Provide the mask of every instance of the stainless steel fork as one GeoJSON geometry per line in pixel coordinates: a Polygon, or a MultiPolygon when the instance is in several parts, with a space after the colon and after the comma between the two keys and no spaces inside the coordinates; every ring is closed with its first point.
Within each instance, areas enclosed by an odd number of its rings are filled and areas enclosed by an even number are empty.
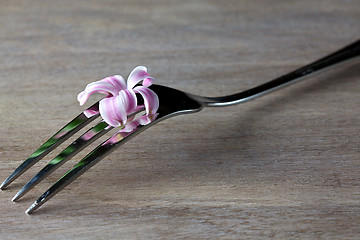
{"type": "MultiPolygon", "coordinates": [[[[34,202],[25,212],[30,214],[55,195],[66,186],[94,165],[121,145],[146,129],[168,118],[182,114],[194,113],[199,111],[205,107],[210,107],[227,106],[242,103],[256,98],[280,88],[289,85],[315,73],[340,63],[356,58],[360,56],[360,39],[344,48],[314,62],[271,81],[248,90],[231,95],[219,97],[204,97],[184,92],[168,87],[154,84],[150,88],[158,95],[160,103],[158,111],[158,117],[149,124],[144,126],[140,125],[131,132],[126,133],[122,132],[117,132],[87,155],[34,202]]],[[[12,182],[28,169],[63,142],[99,116],[98,111],[99,101],[80,114],[60,130],[40,147],[11,174],[2,184],[0,188],[4,189],[12,182]]],[[[16,194],[12,200],[16,201],[52,172],[91,143],[108,132],[112,127],[109,126],[102,120],[82,135],[67,147],[37,174],[16,194]]]]}

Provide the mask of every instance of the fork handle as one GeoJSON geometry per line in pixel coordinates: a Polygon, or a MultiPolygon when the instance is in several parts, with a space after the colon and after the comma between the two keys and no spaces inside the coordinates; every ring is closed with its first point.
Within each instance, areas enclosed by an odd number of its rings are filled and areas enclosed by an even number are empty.
{"type": "Polygon", "coordinates": [[[256,98],[264,95],[273,91],[289,85],[303,79],[308,76],[318,72],[324,69],[349,60],[356,58],[360,56],[360,40],[355,42],[333,53],[314,62],[300,68],[280,77],[268,82],[245,91],[231,95],[219,97],[205,97],[201,99],[208,107],[227,106],[242,103],[256,98]]]}

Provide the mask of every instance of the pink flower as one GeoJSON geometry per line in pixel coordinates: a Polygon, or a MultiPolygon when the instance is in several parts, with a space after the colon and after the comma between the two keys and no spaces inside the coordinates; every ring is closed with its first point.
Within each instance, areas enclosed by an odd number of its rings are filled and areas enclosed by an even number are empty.
{"type": "Polygon", "coordinates": [[[82,106],[92,94],[96,92],[102,93],[107,95],[105,99],[100,100],[99,107],[99,111],[105,122],[114,127],[122,127],[121,131],[127,132],[131,131],[140,124],[145,125],[149,123],[156,118],[159,105],[159,100],[157,94],[148,87],[152,84],[154,79],[147,72],[146,67],[138,66],[132,70],[127,80],[127,84],[122,76],[118,75],[108,77],[99,81],[88,84],[84,91],[78,94],[77,98],[82,106]],[[146,113],[136,119],[132,118],[128,120],[128,115],[145,108],[146,113]],[[136,94],[140,94],[144,100],[144,105],[138,105],[136,94]]]}

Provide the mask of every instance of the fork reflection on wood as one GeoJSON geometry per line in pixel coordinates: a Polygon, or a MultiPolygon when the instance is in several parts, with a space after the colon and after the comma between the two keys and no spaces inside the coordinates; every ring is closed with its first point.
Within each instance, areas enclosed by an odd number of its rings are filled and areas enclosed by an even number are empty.
{"type": "MultiPolygon", "coordinates": [[[[199,111],[205,107],[227,106],[242,103],[251,100],[280,88],[296,82],[306,77],[337,64],[356,58],[360,56],[360,40],[323,58],[271,81],[245,91],[231,95],[219,97],[203,97],[187,93],[168,87],[154,84],[150,88],[158,95],[160,103],[157,118],[148,125],[140,125],[130,132],[117,132],[97,147],[87,155],[43,194],[27,209],[26,213],[30,214],[55,195],[75,179],[117,148],[141,132],[165,119],[182,114],[194,113],[199,111]]],[[[85,126],[99,117],[99,114],[86,114],[89,112],[96,112],[100,104],[96,103],[90,107],[75,118],[60,130],[40,147],[11,174],[2,184],[0,188],[4,189],[12,182],[37,162],[50,152],[85,126]]],[[[19,199],[43,179],[54,171],[64,163],[97,139],[109,132],[112,127],[107,125],[104,121],[101,121],[86,132],[67,147],[37,174],[14,196],[13,201],[17,201],[19,199]]]]}

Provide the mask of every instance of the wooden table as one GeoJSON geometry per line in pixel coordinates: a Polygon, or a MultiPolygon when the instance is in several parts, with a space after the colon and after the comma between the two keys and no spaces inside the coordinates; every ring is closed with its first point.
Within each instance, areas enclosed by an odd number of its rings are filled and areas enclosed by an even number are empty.
{"type": "MultiPolygon", "coordinates": [[[[200,113],[169,119],[143,133],[106,158],[75,181],[32,215],[23,214],[27,207],[72,166],[82,158],[86,152],[75,157],[16,203],[10,201],[13,195],[59,151],[55,151],[0,193],[0,239],[232,239],[276,238],[281,239],[360,239],[360,136],[360,78],[359,61],[354,61],[248,103],[232,107],[205,109],[200,113]]],[[[358,39],[360,30],[360,6],[358,1],[229,1],[70,1],[15,1],[1,1],[0,14],[0,113],[0,177],[3,181],[18,165],[52,134],[83,109],[76,100],[77,93],[83,90],[87,83],[115,74],[127,75],[137,64],[147,66],[151,75],[157,78],[157,83],[202,95],[217,96],[241,91],[272,79],[319,58],[358,39]]]]}

